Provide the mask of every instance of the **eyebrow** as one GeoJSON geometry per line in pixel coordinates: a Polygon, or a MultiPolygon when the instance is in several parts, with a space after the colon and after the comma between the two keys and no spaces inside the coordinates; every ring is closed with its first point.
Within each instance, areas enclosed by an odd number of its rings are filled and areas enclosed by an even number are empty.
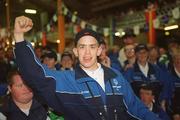
{"type": "Polygon", "coordinates": [[[99,44],[95,43],[93,44],[78,44],[78,46],[95,46],[99,44]]]}

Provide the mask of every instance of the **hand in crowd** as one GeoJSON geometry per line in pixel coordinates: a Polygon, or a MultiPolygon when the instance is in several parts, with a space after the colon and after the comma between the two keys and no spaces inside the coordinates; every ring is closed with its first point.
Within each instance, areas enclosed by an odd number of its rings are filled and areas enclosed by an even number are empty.
{"type": "Polygon", "coordinates": [[[33,25],[33,23],[31,19],[27,17],[23,16],[19,16],[21,17],[17,17],[15,20],[14,29],[14,35],[16,42],[20,42],[24,40],[24,33],[27,32],[32,29],[33,25]]]}

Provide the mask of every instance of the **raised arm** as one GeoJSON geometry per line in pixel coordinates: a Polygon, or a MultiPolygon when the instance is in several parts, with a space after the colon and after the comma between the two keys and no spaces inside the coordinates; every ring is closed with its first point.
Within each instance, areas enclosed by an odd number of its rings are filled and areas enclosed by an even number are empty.
{"type": "Polygon", "coordinates": [[[23,16],[19,16],[21,17],[17,17],[15,20],[14,29],[14,35],[15,41],[16,43],[24,41],[24,33],[27,32],[32,29],[33,25],[33,23],[31,19],[27,17],[23,16]]]}
{"type": "Polygon", "coordinates": [[[32,29],[33,24],[31,19],[30,19],[26,17],[22,16],[16,18],[14,28],[14,35],[16,43],[15,48],[15,52],[16,62],[20,72],[21,72],[23,78],[26,82],[33,90],[35,94],[36,94],[45,100],[46,103],[52,108],[60,112],[61,112],[63,108],[61,104],[60,100],[58,100],[56,90],[56,76],[53,76],[52,71],[43,67],[40,62],[36,57],[34,53],[33,49],[29,42],[25,41],[24,38],[24,33],[30,31],[28,30],[32,29]]]}

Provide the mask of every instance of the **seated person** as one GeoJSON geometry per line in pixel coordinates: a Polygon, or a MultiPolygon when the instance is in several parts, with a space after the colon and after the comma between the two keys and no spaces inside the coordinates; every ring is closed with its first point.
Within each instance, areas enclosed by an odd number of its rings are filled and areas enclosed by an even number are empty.
{"type": "Polygon", "coordinates": [[[160,104],[156,104],[155,101],[155,91],[153,86],[152,85],[144,84],[143,84],[140,89],[140,98],[143,103],[148,107],[148,109],[158,115],[160,119],[161,118],[163,120],[170,120],[169,116],[167,114],[159,105],[160,104]]]}
{"type": "Polygon", "coordinates": [[[14,71],[9,72],[8,77],[8,89],[10,93],[10,95],[5,97],[3,101],[4,101],[1,107],[0,106],[0,111],[6,116],[8,120],[47,120],[48,118],[46,109],[35,99],[34,99],[32,90],[27,86],[25,84],[21,77],[20,73],[16,70],[12,70],[14,71]]]}

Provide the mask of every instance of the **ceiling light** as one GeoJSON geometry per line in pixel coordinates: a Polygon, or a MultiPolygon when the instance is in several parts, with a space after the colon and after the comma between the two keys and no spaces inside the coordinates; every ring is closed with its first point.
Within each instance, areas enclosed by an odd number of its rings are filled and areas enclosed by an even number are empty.
{"type": "Polygon", "coordinates": [[[171,25],[173,26],[168,26],[164,28],[164,30],[168,30],[177,29],[178,27],[178,25],[171,25]]]}
{"type": "Polygon", "coordinates": [[[25,13],[32,14],[36,14],[38,12],[36,10],[32,9],[25,9],[25,13]]]}

